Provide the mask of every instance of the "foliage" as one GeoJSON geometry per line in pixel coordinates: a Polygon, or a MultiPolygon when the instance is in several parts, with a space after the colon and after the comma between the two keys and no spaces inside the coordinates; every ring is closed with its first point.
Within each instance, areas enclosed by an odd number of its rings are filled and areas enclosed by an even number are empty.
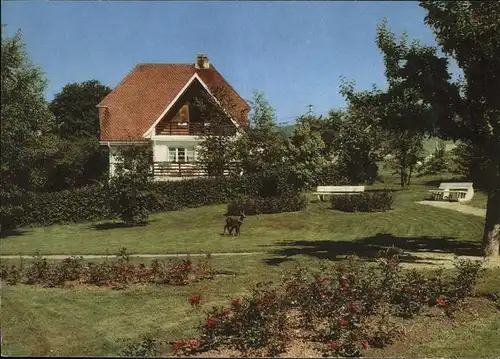
{"type": "Polygon", "coordinates": [[[238,215],[243,211],[246,215],[267,214],[273,213],[292,212],[303,210],[307,207],[308,202],[305,196],[301,196],[291,193],[285,193],[278,197],[269,197],[239,198],[229,203],[227,211],[228,215],[238,215]]]}
{"type": "Polygon", "coordinates": [[[267,101],[263,93],[255,92],[251,104],[251,110],[248,127],[247,131],[241,134],[236,143],[236,150],[239,169],[246,175],[267,172],[283,163],[284,153],[284,136],[281,135],[276,124],[276,118],[274,110],[267,101]]]}
{"type": "Polygon", "coordinates": [[[54,98],[48,107],[54,116],[58,135],[61,139],[58,152],[54,157],[50,175],[50,185],[49,190],[54,191],[84,185],[103,178],[107,173],[108,152],[106,148],[99,146],[99,134],[100,130],[98,109],[96,106],[112,89],[101,84],[96,80],[92,80],[81,83],[73,83],[65,85],[61,91],[54,98]]]}
{"type": "Polygon", "coordinates": [[[200,334],[198,338],[189,340],[180,340],[172,346],[176,354],[181,345],[195,341],[196,351],[184,351],[179,354],[190,354],[225,348],[237,350],[243,355],[257,355],[276,356],[284,352],[288,344],[299,332],[300,338],[316,344],[319,350],[329,356],[360,357],[363,351],[371,347],[382,348],[395,341],[402,332],[400,325],[396,324],[395,317],[407,318],[442,311],[450,315],[464,303],[481,274],[481,263],[457,262],[457,269],[452,276],[445,276],[441,270],[428,274],[423,274],[414,270],[402,270],[398,256],[388,249],[382,256],[375,267],[350,256],[346,264],[329,265],[324,264],[320,270],[311,270],[299,265],[293,270],[284,274],[279,282],[259,283],[246,297],[232,299],[229,306],[215,307],[203,315],[204,319],[198,328],[200,334]],[[453,297],[460,298],[457,305],[451,305],[453,297]]]}
{"type": "Polygon", "coordinates": [[[373,105],[371,100],[372,94],[369,92],[354,93],[354,83],[343,81],[341,88],[341,93],[346,99],[349,105],[346,115],[342,122],[340,123],[338,133],[333,142],[334,156],[335,154],[333,172],[337,172],[336,176],[340,179],[338,184],[354,184],[373,183],[377,177],[378,173],[377,161],[381,159],[381,144],[384,139],[383,134],[376,125],[377,117],[377,108],[373,105]]]}
{"type": "Polygon", "coordinates": [[[357,194],[347,195],[338,195],[332,196],[332,208],[346,212],[380,212],[392,210],[393,200],[392,191],[376,191],[374,192],[365,192],[357,194]]]}
{"type": "Polygon", "coordinates": [[[297,120],[298,124],[295,126],[293,134],[285,143],[285,160],[288,165],[297,185],[297,190],[309,189],[316,184],[318,176],[322,173],[327,164],[326,158],[323,153],[325,145],[319,133],[314,131],[310,123],[312,116],[303,115],[297,120]]]}
{"type": "Polygon", "coordinates": [[[201,119],[205,131],[201,138],[197,151],[198,155],[198,161],[210,176],[221,176],[227,171],[234,170],[234,163],[236,159],[234,136],[237,132],[230,119],[227,111],[231,112],[229,107],[236,106],[229,101],[230,97],[225,89],[214,89],[216,97],[224,100],[225,107],[226,111],[222,109],[217,101],[210,95],[206,93],[200,94],[193,102],[197,116],[201,119]]]}
{"type": "MultiPolygon", "coordinates": [[[[422,104],[432,109],[427,131],[436,133],[443,138],[466,141],[481,150],[476,152],[482,156],[481,162],[486,165],[480,169],[488,194],[487,211],[483,239],[484,252],[488,256],[498,256],[500,245],[500,159],[500,109],[498,99],[500,91],[500,78],[497,73],[500,66],[500,29],[497,25],[500,12],[500,4],[496,2],[471,2],[423,1],[419,4],[427,11],[425,22],[430,26],[436,37],[436,41],[443,52],[454,59],[463,73],[463,81],[452,82],[448,67],[448,58],[438,56],[436,49],[429,46],[414,46],[402,57],[403,63],[394,70],[400,79],[399,88],[408,88],[421,99],[422,104]]],[[[381,49],[388,55],[391,51],[392,45],[381,49]]]]}
{"type": "Polygon", "coordinates": [[[434,151],[427,160],[426,160],[421,168],[419,168],[419,171],[424,174],[435,174],[442,173],[447,171],[452,170],[451,162],[451,158],[450,154],[446,150],[446,144],[443,140],[439,140],[436,145],[434,151]]]}
{"type": "Polygon", "coordinates": [[[98,263],[83,263],[83,258],[74,256],[65,259],[59,262],[49,262],[38,253],[33,256],[33,261],[28,265],[19,268],[14,265],[10,268],[2,263],[1,270],[1,279],[11,285],[21,283],[29,285],[40,285],[46,287],[65,287],[71,283],[85,284],[99,286],[109,286],[115,289],[122,289],[130,284],[147,283],[162,285],[185,285],[207,279],[212,279],[215,275],[215,270],[212,265],[210,257],[202,259],[195,265],[190,259],[160,260],[153,260],[149,267],[142,263],[136,264],[132,263],[126,249],[123,248],[117,255],[117,259],[113,261],[106,260],[98,263]]]}
{"type": "Polygon", "coordinates": [[[126,357],[154,357],[160,354],[158,346],[158,340],[150,335],[144,335],[138,343],[128,343],[126,347],[122,351],[119,356],[126,357]]]}
{"type": "Polygon", "coordinates": [[[117,155],[117,161],[115,169],[115,174],[111,177],[109,186],[112,210],[124,223],[132,225],[141,225],[147,223],[148,216],[150,211],[148,205],[150,202],[152,178],[152,167],[153,161],[151,147],[148,145],[132,145],[119,148],[117,155]]]}
{"type": "Polygon", "coordinates": [[[470,141],[460,141],[451,153],[452,159],[451,171],[471,180],[474,184],[474,188],[485,188],[487,179],[484,177],[483,170],[487,165],[486,157],[484,151],[480,146],[472,144],[470,141]]]}
{"type": "Polygon", "coordinates": [[[400,177],[400,183],[401,187],[410,186],[412,175],[417,168],[418,163],[424,159],[424,152],[423,145],[424,135],[416,133],[412,134],[394,131],[388,135],[388,152],[390,152],[392,156],[391,163],[392,167],[395,171],[394,174],[398,174],[400,177]]]}
{"type": "MultiPolygon", "coordinates": [[[[110,183],[98,183],[94,185],[51,193],[28,193],[22,207],[22,214],[16,217],[13,224],[23,227],[28,226],[46,226],[59,223],[70,223],[88,221],[96,221],[113,218],[118,216],[111,204],[117,199],[113,197],[116,190],[110,183]]],[[[259,176],[227,176],[218,178],[199,178],[180,181],[156,182],[151,184],[149,195],[142,200],[147,200],[147,209],[153,213],[177,210],[205,205],[225,203],[239,195],[257,196],[261,191],[267,183],[259,176]]]]}
{"type": "Polygon", "coordinates": [[[57,139],[53,133],[54,129],[54,121],[44,99],[44,91],[46,87],[46,81],[42,72],[30,62],[19,32],[11,37],[6,37],[2,25],[1,64],[1,165],[0,173],[2,182],[0,190],[0,198],[2,205],[0,211],[1,225],[4,229],[13,226],[16,218],[22,212],[22,204],[25,200],[25,192],[39,190],[43,188],[47,181],[47,175],[45,159],[55,153],[57,146],[57,139]]]}

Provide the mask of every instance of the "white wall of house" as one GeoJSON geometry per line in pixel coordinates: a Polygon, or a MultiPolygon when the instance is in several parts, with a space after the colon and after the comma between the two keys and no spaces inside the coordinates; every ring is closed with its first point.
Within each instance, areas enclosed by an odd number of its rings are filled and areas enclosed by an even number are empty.
{"type": "Polygon", "coordinates": [[[117,153],[119,146],[115,145],[110,145],[109,148],[109,174],[110,176],[114,176],[116,167],[117,159],[117,153]]]}

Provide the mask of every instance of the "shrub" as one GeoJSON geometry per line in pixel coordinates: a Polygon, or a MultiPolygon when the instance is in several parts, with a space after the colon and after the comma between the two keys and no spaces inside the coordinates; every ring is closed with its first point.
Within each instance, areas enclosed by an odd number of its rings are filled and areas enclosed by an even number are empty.
{"type": "Polygon", "coordinates": [[[46,226],[58,223],[65,223],[87,221],[95,221],[110,218],[112,213],[109,204],[109,197],[107,185],[103,183],[51,193],[29,193],[24,201],[22,214],[15,218],[14,226],[46,226]]]}
{"type": "Polygon", "coordinates": [[[248,215],[265,214],[300,211],[306,208],[308,203],[307,200],[304,196],[293,194],[284,194],[278,197],[265,197],[267,198],[258,197],[250,198],[240,197],[228,204],[227,211],[228,215],[238,215],[243,211],[248,215]]]}
{"type": "Polygon", "coordinates": [[[110,203],[114,213],[118,217],[125,223],[133,226],[147,223],[150,210],[149,204],[150,200],[152,178],[153,174],[151,170],[153,163],[153,158],[151,146],[149,145],[136,145],[120,147],[118,152],[115,173],[111,178],[109,187],[110,203]]]}
{"type": "Polygon", "coordinates": [[[130,343],[124,348],[120,354],[120,356],[127,357],[156,357],[159,353],[159,341],[155,338],[150,335],[144,335],[139,342],[135,343],[130,343]]]}
{"type": "Polygon", "coordinates": [[[60,262],[50,262],[36,254],[32,263],[24,268],[23,264],[20,268],[15,266],[9,267],[2,265],[0,273],[2,279],[8,284],[22,283],[32,285],[41,285],[47,287],[63,287],[66,282],[77,281],[84,284],[99,286],[110,286],[115,289],[121,289],[129,285],[139,283],[150,283],[174,285],[185,285],[207,279],[212,279],[215,275],[215,270],[212,265],[210,257],[202,259],[195,265],[190,259],[161,261],[155,260],[148,266],[132,263],[125,249],[122,249],[118,255],[117,260],[111,261],[105,260],[99,263],[89,263],[84,266],[82,257],[69,257],[60,262]]]}
{"type": "Polygon", "coordinates": [[[276,288],[271,286],[267,283],[260,283],[252,290],[252,294],[243,300],[233,299],[229,308],[220,307],[214,307],[207,313],[201,328],[201,346],[202,350],[216,349],[222,346],[239,350],[246,353],[261,349],[265,349],[268,355],[273,356],[284,351],[288,338],[286,323],[286,308],[276,288]]]}
{"type": "MultiPolygon", "coordinates": [[[[449,314],[459,307],[450,305],[452,298],[461,298],[460,304],[469,295],[481,272],[481,263],[460,260],[456,264],[457,269],[450,278],[445,278],[442,270],[424,275],[416,271],[406,271],[401,268],[398,256],[389,249],[380,260],[377,267],[365,264],[351,256],[346,264],[324,265],[318,271],[299,266],[290,272],[285,272],[282,281],[274,283],[259,283],[245,298],[233,298],[227,306],[214,307],[203,315],[203,319],[198,327],[199,337],[179,340],[172,344],[173,354],[186,356],[213,350],[226,349],[237,350],[242,356],[277,356],[284,351],[297,332],[328,356],[359,357],[369,347],[382,348],[394,342],[402,332],[394,320],[394,316],[409,317],[420,314],[426,309],[435,306],[449,314]]],[[[187,298],[186,304],[199,309],[200,293],[187,298]]]]}
{"type": "Polygon", "coordinates": [[[391,210],[393,205],[393,199],[392,192],[386,190],[382,191],[367,192],[349,195],[338,195],[332,196],[332,208],[338,210],[346,212],[382,212],[391,210]]]}

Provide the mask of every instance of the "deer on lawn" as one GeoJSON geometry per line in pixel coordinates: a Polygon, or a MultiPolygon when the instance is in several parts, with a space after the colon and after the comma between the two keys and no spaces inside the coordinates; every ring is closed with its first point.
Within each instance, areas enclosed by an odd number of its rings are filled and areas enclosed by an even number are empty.
{"type": "Polygon", "coordinates": [[[235,235],[239,236],[240,234],[240,227],[243,223],[245,217],[245,213],[243,212],[242,211],[239,217],[226,217],[226,224],[224,227],[223,236],[225,233],[226,229],[228,230],[228,234],[231,235],[233,230],[235,230],[235,235]]]}

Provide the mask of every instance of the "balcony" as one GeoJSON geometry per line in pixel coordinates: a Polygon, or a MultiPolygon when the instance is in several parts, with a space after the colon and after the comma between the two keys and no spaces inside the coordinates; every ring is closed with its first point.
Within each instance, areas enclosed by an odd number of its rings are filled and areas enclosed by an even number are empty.
{"type": "MultiPolygon", "coordinates": [[[[209,126],[207,126],[203,123],[199,122],[191,122],[181,123],[173,122],[169,122],[157,127],[154,134],[159,135],[186,136],[199,136],[208,135],[209,126]]],[[[228,125],[218,126],[215,135],[234,135],[236,132],[234,125],[228,125]]]]}
{"type": "MultiPolygon", "coordinates": [[[[181,178],[188,178],[203,177],[207,177],[208,175],[207,171],[198,163],[167,162],[154,162],[153,171],[154,178],[159,180],[163,179],[174,178],[172,177],[181,178]]],[[[229,170],[225,170],[224,175],[229,174],[229,170]]]]}

